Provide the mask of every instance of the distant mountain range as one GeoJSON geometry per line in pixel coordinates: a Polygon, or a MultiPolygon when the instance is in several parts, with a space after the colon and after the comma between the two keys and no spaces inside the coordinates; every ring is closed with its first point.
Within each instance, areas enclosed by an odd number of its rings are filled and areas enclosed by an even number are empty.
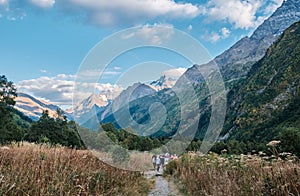
{"type": "MultiPolygon", "coordinates": [[[[104,94],[92,94],[88,97],[77,104],[73,107],[64,111],[66,116],[70,119],[74,119],[80,124],[84,124],[88,121],[96,114],[98,114],[100,120],[104,118],[112,113],[112,109],[117,110],[123,107],[123,103],[132,101],[139,98],[155,93],[157,91],[167,88],[171,88],[177,80],[169,77],[163,76],[157,80],[150,83],[151,84],[136,83],[129,87],[123,91],[113,100],[111,97],[104,94]]],[[[38,120],[41,115],[43,111],[48,110],[50,116],[55,117],[57,109],[63,110],[60,107],[50,103],[34,97],[28,94],[24,93],[18,93],[18,96],[15,101],[16,101],[15,109],[20,111],[29,117],[33,120],[38,120]]]]}
{"type": "MultiPolygon", "coordinates": [[[[16,99],[15,98],[16,103],[14,107],[16,109],[20,111],[26,115],[27,116],[34,120],[38,120],[41,115],[42,115],[43,111],[48,110],[50,116],[55,118],[56,112],[59,108],[60,110],[62,109],[57,106],[48,102],[35,98],[34,97],[24,93],[18,93],[18,95],[16,99]]],[[[72,119],[72,116],[70,114],[66,113],[65,114],[68,119],[72,119]]]]}

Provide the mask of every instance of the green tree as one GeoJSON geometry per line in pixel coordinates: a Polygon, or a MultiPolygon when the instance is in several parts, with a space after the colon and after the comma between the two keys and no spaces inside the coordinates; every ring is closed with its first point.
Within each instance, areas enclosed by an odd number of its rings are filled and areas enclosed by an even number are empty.
{"type": "Polygon", "coordinates": [[[4,76],[0,76],[0,144],[9,143],[13,141],[18,141],[22,140],[24,134],[23,130],[19,127],[13,117],[12,106],[16,105],[15,104],[15,100],[14,100],[17,96],[17,92],[16,88],[13,83],[13,82],[7,80],[7,78],[3,75],[4,76]]]}
{"type": "Polygon", "coordinates": [[[0,101],[1,107],[6,107],[15,105],[15,100],[14,100],[17,96],[17,91],[15,85],[14,86],[13,82],[7,80],[7,78],[3,75],[1,76],[0,77],[0,101]]]}
{"type": "Polygon", "coordinates": [[[84,145],[77,131],[76,125],[74,121],[67,122],[67,120],[65,116],[59,111],[57,113],[56,118],[50,118],[49,113],[46,109],[43,113],[39,120],[31,126],[31,128],[28,134],[28,138],[27,139],[32,142],[40,142],[45,141],[42,139],[46,137],[51,144],[59,144],[70,147],[82,148],[85,146],[84,145]]]}
{"type": "Polygon", "coordinates": [[[279,138],[280,142],[279,146],[281,151],[288,152],[292,153],[300,157],[300,129],[298,128],[284,128],[279,135],[278,140],[279,138]]]}

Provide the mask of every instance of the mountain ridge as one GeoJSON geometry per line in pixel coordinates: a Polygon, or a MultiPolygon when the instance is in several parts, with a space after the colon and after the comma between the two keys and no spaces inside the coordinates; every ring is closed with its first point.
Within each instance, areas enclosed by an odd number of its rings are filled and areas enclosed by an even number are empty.
{"type": "MultiPolygon", "coordinates": [[[[292,0],[288,0],[283,2],[281,6],[267,19],[256,29],[250,37],[245,37],[241,39],[228,49],[218,56],[213,60],[219,67],[225,81],[227,81],[246,76],[252,65],[257,61],[263,57],[266,51],[284,30],[294,23],[300,20],[300,1],[292,0]]],[[[200,65],[195,65],[190,68],[184,73],[184,77],[188,78],[192,82],[196,83],[204,81],[200,74],[197,70],[200,65]]]]}
{"type": "MultiPolygon", "coordinates": [[[[56,111],[59,110],[63,111],[60,107],[55,105],[38,99],[28,94],[20,92],[16,98],[15,99],[16,103],[14,107],[14,108],[23,113],[29,117],[33,120],[38,120],[41,115],[42,115],[43,111],[48,110],[49,114],[49,116],[54,117],[56,116],[56,111]]],[[[66,112],[64,112],[68,119],[72,119],[71,115],[66,112]]]]}
{"type": "Polygon", "coordinates": [[[300,81],[299,79],[300,71],[299,67],[300,63],[300,22],[297,22],[287,29],[282,35],[268,50],[265,56],[252,67],[246,79],[239,84],[237,89],[234,89],[229,92],[231,97],[229,102],[230,106],[228,110],[228,114],[224,132],[229,134],[228,136],[241,140],[254,139],[275,139],[271,137],[280,133],[279,127],[297,127],[300,123],[300,108],[299,104],[300,96],[300,81]]]}

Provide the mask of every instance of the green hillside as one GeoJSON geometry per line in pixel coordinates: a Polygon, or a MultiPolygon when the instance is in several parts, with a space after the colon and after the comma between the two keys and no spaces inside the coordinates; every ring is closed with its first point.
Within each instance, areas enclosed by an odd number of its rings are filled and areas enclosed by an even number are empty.
{"type": "Polygon", "coordinates": [[[299,81],[300,77],[300,22],[293,25],[285,31],[278,41],[273,44],[268,50],[265,56],[260,61],[256,63],[250,71],[247,78],[239,83],[235,88],[229,92],[229,107],[225,129],[223,133],[230,131],[231,138],[235,138],[239,140],[253,140],[257,141],[274,139],[283,127],[296,127],[300,132],[300,85],[299,81]]]}

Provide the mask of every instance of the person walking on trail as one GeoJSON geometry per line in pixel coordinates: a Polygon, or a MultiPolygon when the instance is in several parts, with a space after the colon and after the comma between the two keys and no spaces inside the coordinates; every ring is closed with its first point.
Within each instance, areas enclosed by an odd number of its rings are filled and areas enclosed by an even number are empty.
{"type": "Polygon", "coordinates": [[[156,169],[156,155],[153,155],[152,158],[152,162],[154,170],[156,169]]]}
{"type": "Polygon", "coordinates": [[[162,169],[164,169],[165,163],[165,159],[163,155],[160,155],[160,158],[162,169]]]}
{"type": "Polygon", "coordinates": [[[160,166],[161,164],[161,160],[159,156],[156,157],[156,162],[157,172],[159,172],[160,166]]]}
{"type": "Polygon", "coordinates": [[[168,163],[170,158],[170,154],[168,153],[166,153],[164,159],[164,165],[165,167],[168,163]]]}

